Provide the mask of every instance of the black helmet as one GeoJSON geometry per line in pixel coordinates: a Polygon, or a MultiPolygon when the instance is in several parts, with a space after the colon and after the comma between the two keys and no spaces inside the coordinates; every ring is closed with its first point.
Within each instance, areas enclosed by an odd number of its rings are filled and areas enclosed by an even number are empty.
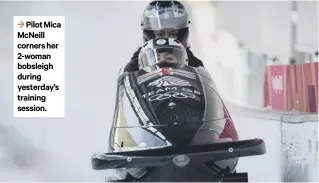
{"type": "Polygon", "coordinates": [[[189,26],[190,22],[189,19],[189,15],[183,4],[177,1],[152,1],[144,10],[142,17],[141,24],[143,31],[143,36],[144,42],[148,41],[155,38],[157,34],[156,32],[165,29],[173,29],[177,33],[175,38],[179,40],[186,48],[188,43],[187,43],[189,35],[189,26]]]}

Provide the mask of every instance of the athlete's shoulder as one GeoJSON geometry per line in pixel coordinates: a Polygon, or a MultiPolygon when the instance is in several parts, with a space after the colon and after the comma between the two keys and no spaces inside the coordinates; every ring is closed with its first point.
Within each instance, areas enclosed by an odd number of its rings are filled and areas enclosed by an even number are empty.
{"type": "Polygon", "coordinates": [[[204,67],[204,65],[202,61],[196,57],[190,49],[190,47],[187,47],[186,49],[189,59],[189,65],[194,67],[198,67],[200,66],[204,67]]]}

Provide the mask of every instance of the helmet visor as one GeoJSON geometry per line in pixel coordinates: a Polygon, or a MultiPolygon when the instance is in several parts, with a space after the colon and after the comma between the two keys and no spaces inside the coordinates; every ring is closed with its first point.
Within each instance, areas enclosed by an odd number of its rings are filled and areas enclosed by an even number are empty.
{"type": "Polygon", "coordinates": [[[140,66],[141,68],[139,69],[143,68],[157,64],[162,63],[174,64],[179,65],[187,65],[187,59],[188,59],[186,51],[184,49],[172,47],[167,47],[163,48],[160,48],[148,49],[141,55],[140,66]]]}
{"type": "Polygon", "coordinates": [[[182,7],[174,4],[170,5],[172,6],[165,7],[161,7],[156,5],[152,6],[151,5],[147,7],[143,14],[143,29],[146,30],[154,30],[169,29],[167,28],[174,29],[180,29],[188,27],[189,19],[187,11],[182,7]]]}

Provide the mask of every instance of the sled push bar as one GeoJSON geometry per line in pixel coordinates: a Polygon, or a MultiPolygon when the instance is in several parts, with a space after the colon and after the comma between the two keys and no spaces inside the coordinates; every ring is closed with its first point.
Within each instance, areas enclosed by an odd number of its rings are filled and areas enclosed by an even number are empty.
{"type": "Polygon", "coordinates": [[[155,167],[162,166],[168,163],[172,163],[172,160],[176,157],[180,155],[184,155],[188,157],[193,161],[201,161],[205,162],[209,160],[212,161],[224,160],[225,159],[242,157],[249,156],[261,155],[266,153],[265,142],[261,139],[252,139],[246,140],[227,142],[210,144],[199,145],[195,145],[184,147],[177,148],[172,146],[162,148],[154,149],[141,150],[131,151],[113,152],[109,153],[98,153],[93,155],[91,161],[93,171],[94,170],[116,169],[121,168],[132,168],[151,167],[155,167]]]}

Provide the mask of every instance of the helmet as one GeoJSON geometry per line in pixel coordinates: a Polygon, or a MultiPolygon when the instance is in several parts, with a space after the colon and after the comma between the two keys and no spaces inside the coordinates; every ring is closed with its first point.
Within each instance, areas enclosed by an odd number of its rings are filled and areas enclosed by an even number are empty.
{"type": "Polygon", "coordinates": [[[164,64],[165,65],[170,65],[181,66],[188,65],[188,58],[187,53],[185,48],[177,39],[171,38],[156,38],[146,42],[141,49],[139,56],[138,64],[140,69],[151,66],[164,64]]]}
{"type": "Polygon", "coordinates": [[[152,1],[144,10],[142,17],[141,24],[143,32],[143,36],[144,42],[148,41],[157,37],[173,37],[177,39],[182,43],[184,47],[187,47],[187,43],[189,35],[189,26],[190,22],[189,19],[189,15],[184,6],[180,2],[176,1],[152,1]],[[161,36],[161,31],[169,29],[175,31],[176,35],[172,36],[161,36]]]}

